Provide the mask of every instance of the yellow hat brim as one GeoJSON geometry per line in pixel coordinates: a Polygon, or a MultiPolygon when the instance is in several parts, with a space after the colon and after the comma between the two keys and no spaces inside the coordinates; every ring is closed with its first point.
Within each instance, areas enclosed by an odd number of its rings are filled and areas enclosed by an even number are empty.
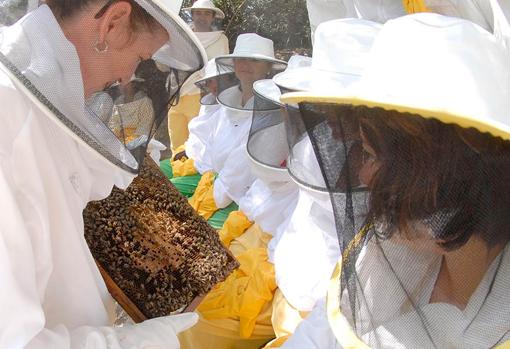
{"type": "Polygon", "coordinates": [[[426,118],[436,119],[444,123],[457,125],[464,128],[474,128],[481,132],[487,132],[496,137],[500,137],[506,140],[510,140],[510,127],[494,120],[481,120],[475,117],[466,115],[461,115],[445,110],[440,110],[429,108],[416,107],[391,101],[378,100],[374,98],[369,99],[356,96],[346,96],[320,95],[307,92],[293,92],[282,95],[280,99],[282,103],[289,104],[310,103],[327,104],[339,104],[357,106],[365,106],[370,108],[374,108],[378,107],[389,111],[394,110],[401,113],[405,113],[416,114],[426,118]]]}

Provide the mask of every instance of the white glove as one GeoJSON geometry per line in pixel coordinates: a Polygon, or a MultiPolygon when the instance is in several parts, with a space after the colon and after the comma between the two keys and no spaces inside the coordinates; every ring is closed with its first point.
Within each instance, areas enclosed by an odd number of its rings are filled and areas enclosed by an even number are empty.
{"type": "Polygon", "coordinates": [[[147,152],[149,153],[151,158],[152,158],[158,165],[160,160],[161,156],[160,152],[166,149],[166,146],[160,142],[154,139],[151,139],[150,143],[149,141],[147,152]]]}
{"type": "Polygon", "coordinates": [[[147,320],[139,324],[120,327],[115,329],[119,342],[120,348],[125,349],[179,349],[180,345],[177,334],[195,325],[198,320],[198,315],[195,313],[183,313],[185,314],[173,315],[147,320]]]}

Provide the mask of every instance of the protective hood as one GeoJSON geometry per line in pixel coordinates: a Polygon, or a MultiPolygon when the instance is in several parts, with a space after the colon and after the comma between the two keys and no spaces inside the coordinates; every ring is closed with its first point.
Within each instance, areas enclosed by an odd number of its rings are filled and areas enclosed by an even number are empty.
{"type": "MultiPolygon", "coordinates": [[[[170,40],[154,54],[153,58],[140,62],[132,79],[127,85],[114,84],[104,91],[98,91],[85,99],[79,58],[73,44],[68,41],[50,9],[45,4],[26,16],[10,27],[1,28],[0,61],[2,68],[21,90],[44,110],[45,114],[58,124],[76,140],[89,147],[101,157],[118,167],[130,173],[136,174],[146,152],[149,143],[156,129],[166,116],[170,105],[176,101],[180,88],[189,75],[203,67],[205,54],[197,39],[181,19],[154,2],[141,0],[136,2],[159,22],[169,32],[170,40]]],[[[12,7],[2,6],[2,16],[11,11],[12,7]]]]}

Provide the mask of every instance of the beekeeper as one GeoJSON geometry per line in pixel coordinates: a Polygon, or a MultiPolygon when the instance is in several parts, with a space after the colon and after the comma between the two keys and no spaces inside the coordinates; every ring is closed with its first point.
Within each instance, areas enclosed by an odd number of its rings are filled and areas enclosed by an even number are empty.
{"type": "MultiPolygon", "coordinates": [[[[314,154],[312,144],[300,119],[290,115],[284,119],[288,152],[286,164],[297,198],[292,210],[286,219],[288,223],[279,226],[268,246],[269,257],[274,264],[276,279],[279,290],[275,297],[272,320],[277,338],[273,344],[279,343],[286,338],[313,307],[316,302],[326,294],[330,276],[340,253],[333,212],[329,194],[322,178],[320,166],[314,154]]],[[[317,29],[311,65],[279,73],[273,78],[273,82],[282,91],[337,91],[346,88],[357,81],[364,67],[368,53],[381,25],[374,22],[357,19],[341,19],[321,23],[317,29]],[[343,57],[342,61],[336,58],[343,57]]],[[[285,210],[281,207],[274,210],[273,216],[282,216],[285,210]]],[[[246,196],[256,189],[255,182],[246,196]]],[[[260,212],[259,207],[264,205],[259,203],[255,212],[260,212]]],[[[239,207],[245,208],[244,199],[239,207]]],[[[264,141],[270,145],[269,139],[274,137],[269,137],[264,141]]],[[[279,189],[272,197],[278,197],[279,189]]],[[[262,80],[254,86],[262,84],[262,80]]],[[[337,146],[338,152],[343,150],[337,146]]],[[[272,178],[278,178],[273,173],[272,178]]],[[[251,137],[255,140],[260,137],[251,137]]]]}
{"type": "MultiPolygon", "coordinates": [[[[225,55],[229,53],[229,45],[228,40],[223,31],[214,29],[213,25],[215,21],[224,19],[225,15],[221,9],[215,6],[211,0],[196,0],[191,7],[185,8],[182,10],[192,17],[192,29],[206,50],[208,61],[220,55],[225,55]]],[[[191,120],[199,114],[200,108],[200,91],[193,83],[202,78],[198,72],[196,75],[183,85],[179,102],[175,107],[170,110],[168,127],[172,149],[176,154],[183,149],[178,149],[187,139],[189,135],[188,125],[191,120]]]]}
{"type": "MultiPolygon", "coordinates": [[[[299,187],[299,202],[287,228],[278,239],[274,248],[274,262],[279,286],[289,303],[299,311],[310,311],[317,300],[325,295],[330,275],[339,256],[338,242],[329,192],[321,175],[321,169],[313,151],[313,146],[306,132],[306,128],[299,118],[285,118],[290,152],[287,168],[292,178],[299,187]],[[303,254],[310,256],[309,261],[301,258],[303,254]]],[[[374,40],[382,25],[371,21],[356,19],[341,19],[321,23],[317,29],[311,66],[281,73],[274,77],[275,83],[284,91],[339,91],[348,87],[359,80],[374,40]],[[340,55],[343,59],[337,60],[340,55]]],[[[342,152],[342,148],[337,146],[337,151],[342,152]]]]}
{"type": "Polygon", "coordinates": [[[419,14],[388,21],[375,39],[367,66],[357,87],[337,93],[293,93],[282,96],[282,102],[299,104],[299,110],[293,116],[301,118],[308,132],[334,205],[336,226],[342,226],[340,248],[342,253],[333,275],[326,300],[320,303],[281,348],[401,347],[406,348],[482,348],[505,347],[510,339],[509,295],[508,291],[510,262],[508,226],[507,175],[510,164],[510,128],[507,115],[510,104],[509,55],[490,33],[466,20],[434,14],[419,14]],[[352,194],[364,191],[368,192],[366,213],[357,216],[352,194]],[[336,152],[333,146],[338,143],[346,145],[352,141],[362,146],[361,152],[336,152]],[[416,65],[422,68],[409,74],[416,65]]]}
{"type": "Polygon", "coordinates": [[[201,107],[199,115],[191,120],[189,126],[190,136],[183,146],[183,150],[173,156],[172,160],[163,161],[161,165],[166,172],[169,179],[173,179],[174,184],[180,189],[180,186],[185,179],[177,180],[177,177],[188,177],[198,173],[202,174],[208,171],[212,170],[211,155],[206,150],[208,146],[213,140],[219,117],[218,114],[220,107],[217,101],[218,87],[217,79],[221,78],[234,80],[235,76],[233,72],[225,74],[229,76],[220,77],[216,65],[215,59],[211,59],[208,63],[205,70],[205,75],[194,84],[201,89],[201,97],[200,101],[201,107]]]}
{"type": "MultiPolygon", "coordinates": [[[[175,100],[180,83],[206,63],[205,54],[194,34],[177,15],[179,2],[127,1],[73,1],[50,0],[28,13],[11,26],[0,28],[0,97],[4,101],[0,119],[2,134],[0,141],[0,190],[2,213],[0,225],[0,305],[0,348],[179,348],[177,333],[193,325],[197,319],[193,313],[155,319],[136,325],[113,328],[113,303],[84,239],[82,212],[88,201],[106,198],[114,185],[125,189],[138,171],[155,128],[166,117],[169,105],[175,100]],[[120,123],[110,123],[118,104],[127,101],[124,95],[142,96],[151,102],[140,117],[137,130],[125,128],[120,123]]],[[[2,5],[2,11],[9,11],[12,7],[2,5]]]]}
{"type": "Polygon", "coordinates": [[[195,194],[190,201],[200,214],[207,217],[213,214],[216,210],[224,208],[240,199],[247,191],[254,178],[250,171],[245,171],[248,166],[246,147],[254,106],[253,89],[253,83],[258,80],[271,77],[285,69],[286,62],[274,58],[273,41],[253,33],[246,33],[238,36],[234,52],[229,55],[217,57],[216,61],[220,75],[227,78],[218,78],[218,94],[217,99],[220,106],[220,114],[213,141],[207,150],[212,158],[213,171],[208,172],[203,176],[195,194]],[[234,72],[236,77],[233,81],[226,73],[234,72]]]}
{"type": "MultiPolygon", "coordinates": [[[[252,123],[250,128],[246,150],[248,154],[250,169],[256,179],[252,184],[246,194],[239,200],[239,208],[250,220],[258,224],[264,232],[276,236],[280,226],[287,222],[294,209],[297,200],[298,188],[289,175],[287,169],[288,148],[284,120],[283,107],[279,101],[281,92],[272,79],[263,79],[255,82],[253,86],[256,107],[253,112],[252,123]]],[[[296,55],[290,58],[286,71],[279,74],[288,73],[311,65],[312,58],[296,55]]]]}

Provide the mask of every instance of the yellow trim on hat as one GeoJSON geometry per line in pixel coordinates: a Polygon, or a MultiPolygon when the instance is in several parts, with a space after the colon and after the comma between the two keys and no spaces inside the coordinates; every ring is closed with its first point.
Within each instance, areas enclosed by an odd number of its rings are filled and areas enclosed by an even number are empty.
{"type": "Polygon", "coordinates": [[[363,98],[351,96],[338,96],[314,95],[309,92],[293,92],[282,95],[280,99],[284,104],[315,103],[319,103],[340,104],[356,106],[365,106],[371,108],[379,107],[388,110],[394,110],[398,112],[416,114],[426,118],[436,119],[444,123],[457,125],[464,128],[474,128],[481,132],[487,132],[496,137],[500,137],[506,140],[510,140],[510,127],[496,121],[484,120],[480,120],[472,116],[455,114],[446,110],[438,110],[416,107],[397,103],[397,102],[363,98]]]}
{"type": "Polygon", "coordinates": [[[497,349],[510,349],[510,340],[508,341],[507,341],[501,344],[494,348],[497,349]]]}
{"type": "Polygon", "coordinates": [[[409,15],[410,14],[422,12],[431,12],[427,7],[424,2],[424,0],[402,0],[403,6],[409,15]]]}

